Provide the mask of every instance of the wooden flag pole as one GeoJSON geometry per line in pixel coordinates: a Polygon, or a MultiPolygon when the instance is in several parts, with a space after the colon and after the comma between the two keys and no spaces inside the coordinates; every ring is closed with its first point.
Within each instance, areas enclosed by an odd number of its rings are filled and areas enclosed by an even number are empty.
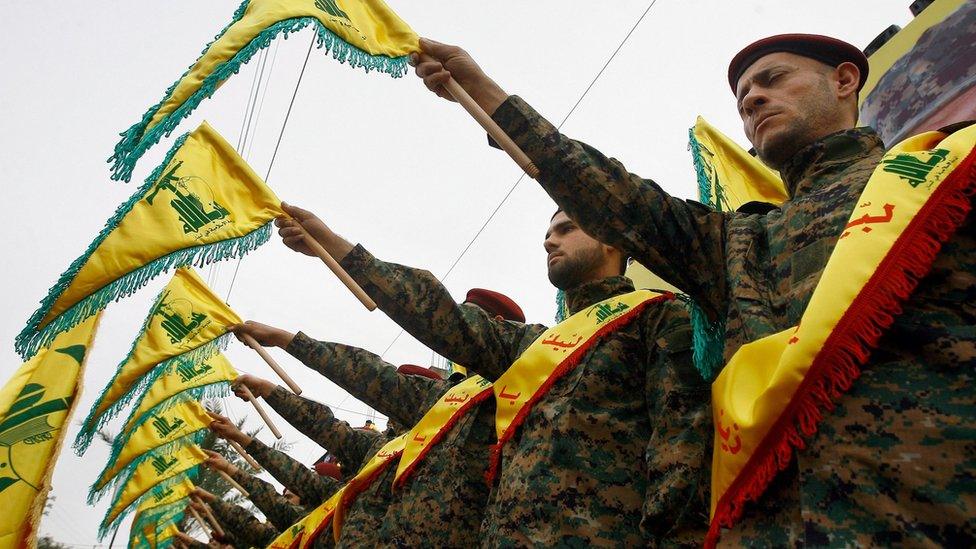
{"type": "MultiPolygon", "coordinates": [[[[533,179],[537,179],[540,171],[531,160],[521,149],[474,100],[455,79],[450,78],[444,86],[446,90],[482,127],[495,142],[533,179]]],[[[430,56],[420,53],[421,62],[433,60],[430,56]]]]}
{"type": "Polygon", "coordinates": [[[240,444],[235,441],[227,439],[229,445],[233,447],[235,451],[239,453],[243,459],[255,469],[260,471],[262,468],[258,462],[244,450],[244,448],[240,446],[240,444]]]}
{"type": "Polygon", "coordinates": [[[203,506],[204,512],[214,531],[222,538],[225,536],[225,533],[213,514],[210,508],[206,503],[201,500],[197,498],[192,498],[194,499],[203,506]]]}
{"type": "Polygon", "coordinates": [[[241,384],[240,386],[242,391],[247,399],[253,406],[276,438],[281,439],[282,435],[270,418],[260,403],[246,385],[241,384]]]}
{"type": "Polygon", "coordinates": [[[301,229],[305,243],[312,249],[313,253],[323,261],[326,265],[369,311],[374,311],[377,307],[376,303],[371,299],[357,282],[350,276],[318,241],[314,239],[302,225],[296,220],[297,226],[301,229]]]}
{"type": "Polygon", "coordinates": [[[199,524],[208,538],[213,538],[213,532],[209,529],[207,524],[202,518],[199,514],[192,506],[188,506],[189,509],[194,518],[199,524]]]}
{"type": "Polygon", "coordinates": [[[258,353],[261,357],[290,388],[296,395],[300,395],[302,390],[255,339],[250,335],[242,332],[241,336],[246,344],[258,353]]]}
{"type": "Polygon", "coordinates": [[[229,476],[225,471],[217,470],[218,474],[227,482],[234,488],[237,489],[240,493],[246,497],[249,497],[249,493],[240,485],[229,476]]]}

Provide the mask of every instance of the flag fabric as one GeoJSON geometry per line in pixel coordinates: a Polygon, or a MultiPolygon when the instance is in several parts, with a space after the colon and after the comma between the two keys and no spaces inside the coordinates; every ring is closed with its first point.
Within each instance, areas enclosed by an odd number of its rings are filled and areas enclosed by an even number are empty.
{"type": "Polygon", "coordinates": [[[694,127],[689,130],[689,144],[699,185],[699,198],[702,203],[721,211],[734,211],[744,204],[757,201],[778,205],[787,199],[788,195],[784,184],[777,174],[699,116],[694,127]]]}
{"type": "Polygon", "coordinates": [[[20,367],[0,391],[0,500],[3,510],[0,514],[0,548],[34,546],[37,526],[51,485],[51,477],[65,434],[65,426],[75,408],[83,377],[85,358],[92,344],[100,316],[96,314],[77,326],[55,338],[51,347],[40,352],[20,367]]]}
{"type": "Polygon", "coordinates": [[[177,524],[183,519],[188,500],[183,500],[161,507],[154,507],[150,509],[137,511],[130,528],[129,548],[137,548],[152,547],[156,545],[156,532],[170,523],[177,524]]]}
{"type": "Polygon", "coordinates": [[[88,498],[89,503],[93,503],[101,498],[114,484],[113,479],[125,478],[124,472],[134,470],[142,461],[150,460],[160,455],[168,455],[175,448],[186,445],[199,445],[209,431],[208,427],[212,420],[205,409],[195,400],[184,400],[178,404],[164,411],[153,413],[132,430],[121,434],[115,438],[110,455],[105,466],[90,490],[88,498]]]}
{"type": "Polygon", "coordinates": [[[166,91],[162,100],[146,112],[141,120],[123,132],[111,158],[113,179],[129,180],[137,160],[163,136],[168,134],[205,99],[210,97],[220,85],[234,74],[258,52],[269,45],[280,34],[287,35],[311,25],[317,34],[317,44],[337,60],[368,71],[375,70],[397,77],[406,73],[408,54],[419,51],[419,37],[381,0],[246,0],[235,12],[231,21],[204,50],[200,57],[177,82],[166,91]]]}
{"type": "Polygon", "coordinates": [[[167,494],[167,488],[177,485],[182,485],[184,480],[194,481],[199,473],[199,467],[208,457],[198,446],[190,445],[178,448],[170,455],[157,455],[152,459],[143,461],[140,465],[131,471],[126,478],[118,483],[119,487],[113,496],[108,510],[100,525],[98,535],[100,540],[119,523],[134,506],[138,507],[148,499],[155,499],[158,494],[166,494],[161,500],[160,505],[179,500],[178,494],[167,494]]]}
{"type": "Polygon", "coordinates": [[[77,324],[114,301],[131,295],[154,277],[175,267],[190,265],[200,266],[228,258],[240,257],[267,241],[273,219],[284,214],[275,195],[217,132],[204,122],[195,131],[180,138],[140,189],[121,205],[83,255],[74,261],[50,290],[16,339],[15,349],[26,359],[45,346],[59,333],[77,324]]]}
{"type": "Polygon", "coordinates": [[[85,451],[99,428],[119,413],[139,392],[158,377],[152,374],[154,369],[168,370],[174,361],[200,361],[208,359],[225,347],[230,336],[225,329],[229,325],[241,323],[241,319],[216,295],[192,269],[181,268],[157,297],[128,355],[119,365],[116,373],[96,399],[73,445],[79,455],[85,451]]]}

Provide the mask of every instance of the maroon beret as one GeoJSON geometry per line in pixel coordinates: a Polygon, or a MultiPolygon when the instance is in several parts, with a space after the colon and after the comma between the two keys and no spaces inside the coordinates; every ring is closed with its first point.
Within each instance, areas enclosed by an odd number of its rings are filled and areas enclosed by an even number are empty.
{"type": "Polygon", "coordinates": [[[321,476],[327,476],[339,481],[341,481],[343,477],[341,469],[336,463],[324,462],[318,462],[313,466],[317,474],[321,476]]]}
{"type": "Polygon", "coordinates": [[[422,376],[438,380],[442,380],[441,376],[431,369],[415,365],[405,364],[397,368],[398,373],[406,375],[415,375],[422,376]]]}
{"type": "Polygon", "coordinates": [[[476,305],[490,314],[500,316],[507,320],[515,321],[524,323],[525,319],[523,311],[513,300],[501,293],[485,289],[473,288],[466,295],[465,302],[476,305]]]}
{"type": "Polygon", "coordinates": [[[782,34],[761,39],[747,46],[736,55],[729,64],[728,78],[731,89],[735,93],[738,80],[749,67],[763,56],[778,52],[786,52],[814,59],[831,66],[836,67],[845,62],[854,63],[860,71],[859,92],[866,80],[869,69],[868,60],[861,50],[846,42],[823,35],[799,34],[782,34]]]}

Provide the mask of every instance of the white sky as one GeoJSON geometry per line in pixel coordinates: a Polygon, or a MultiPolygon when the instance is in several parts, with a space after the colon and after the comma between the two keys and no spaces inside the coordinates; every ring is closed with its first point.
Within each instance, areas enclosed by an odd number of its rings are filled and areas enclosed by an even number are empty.
{"type": "MultiPolygon", "coordinates": [[[[12,341],[52,283],[87,246],[112,213],[167,152],[173,139],[161,141],[138,165],[131,185],[110,182],[106,163],[120,132],[139,119],[230,19],[238,0],[183,1],[75,2],[8,2],[0,26],[0,121],[0,162],[12,229],[0,244],[0,256],[10,263],[1,273],[5,314],[0,321],[0,356],[11,373],[20,363],[12,341]]],[[[318,212],[334,229],[383,258],[444,273],[518,177],[518,168],[502,153],[488,147],[483,133],[459,106],[435,99],[413,75],[400,80],[350,69],[313,50],[269,183],[282,199],[318,212]]],[[[695,179],[687,146],[687,131],[699,113],[739,142],[745,142],[725,76],[729,58],[753,39],[784,32],[828,33],[863,47],[892,22],[903,26],[911,17],[907,0],[779,1],[659,0],[562,130],[623,161],[632,172],[655,178],[675,195],[695,198],[695,179]]],[[[612,9],[580,0],[389,2],[419,34],[465,47],[508,92],[519,94],[555,122],[562,119],[646,7],[648,0],[615,0],[612,9]]],[[[229,302],[241,316],[382,353],[400,329],[380,312],[368,313],[318,261],[287,251],[276,237],[242,262],[229,302]]],[[[521,304],[530,322],[551,322],[555,295],[545,276],[542,237],[554,204],[534,182],[526,178],[445,283],[458,299],[473,285],[503,291],[521,304]]],[[[66,448],[54,472],[53,510],[43,521],[40,532],[75,546],[97,547],[96,531],[109,499],[88,507],[84,495],[107,457],[108,449],[96,443],[82,459],[66,448]]],[[[245,156],[259,174],[266,171],[310,38],[308,29],[272,46],[245,156]]],[[[69,447],[88,408],[130,346],[154,296],[170,277],[163,275],[136,295],[108,308],[89,359],[84,394],[65,443],[69,447]]],[[[206,119],[233,144],[238,140],[258,56],[174,131],[174,138],[206,119]]],[[[271,351],[312,398],[343,408],[336,415],[360,426],[371,410],[334,385],[276,349],[271,351]]],[[[385,356],[391,363],[430,364],[431,352],[405,334],[385,356]]],[[[252,351],[235,343],[226,355],[239,370],[274,379],[274,375],[252,351]]],[[[278,418],[295,457],[309,464],[323,452],[278,418]]],[[[200,270],[221,296],[229,291],[236,261],[200,270]]],[[[232,418],[247,414],[257,426],[258,415],[238,400],[226,399],[232,418]]],[[[125,544],[129,521],[123,525],[115,546],[125,544]]]]}

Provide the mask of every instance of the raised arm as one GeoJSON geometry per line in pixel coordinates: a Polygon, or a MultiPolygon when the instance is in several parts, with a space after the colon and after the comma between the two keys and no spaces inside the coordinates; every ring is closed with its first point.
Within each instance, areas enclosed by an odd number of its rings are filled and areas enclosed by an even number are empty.
{"type": "Polygon", "coordinates": [[[341,486],[340,482],[330,477],[320,475],[284,453],[264,444],[259,440],[252,437],[250,444],[244,446],[245,450],[261,464],[269,473],[289,490],[299,496],[303,506],[307,509],[314,508],[334,494],[341,486]]]}
{"type": "Polygon", "coordinates": [[[220,524],[244,547],[265,547],[275,538],[279,535],[279,531],[271,524],[258,519],[243,507],[227,502],[200,488],[195,488],[194,493],[208,504],[220,524]]]}
{"type": "Polygon", "coordinates": [[[510,96],[488,77],[463,49],[422,38],[421,45],[428,57],[415,59],[417,75],[424,79],[425,85],[440,96],[445,98],[444,84],[452,75],[540,169],[538,181],[558,205],[589,234],[601,242],[621,249],[663,278],[693,296],[710,315],[718,314],[725,298],[726,277],[723,247],[726,215],[713,211],[702,205],[669,196],[654,182],[629,173],[619,161],[607,157],[588,145],[568,138],[517,96],[510,96]]]}

